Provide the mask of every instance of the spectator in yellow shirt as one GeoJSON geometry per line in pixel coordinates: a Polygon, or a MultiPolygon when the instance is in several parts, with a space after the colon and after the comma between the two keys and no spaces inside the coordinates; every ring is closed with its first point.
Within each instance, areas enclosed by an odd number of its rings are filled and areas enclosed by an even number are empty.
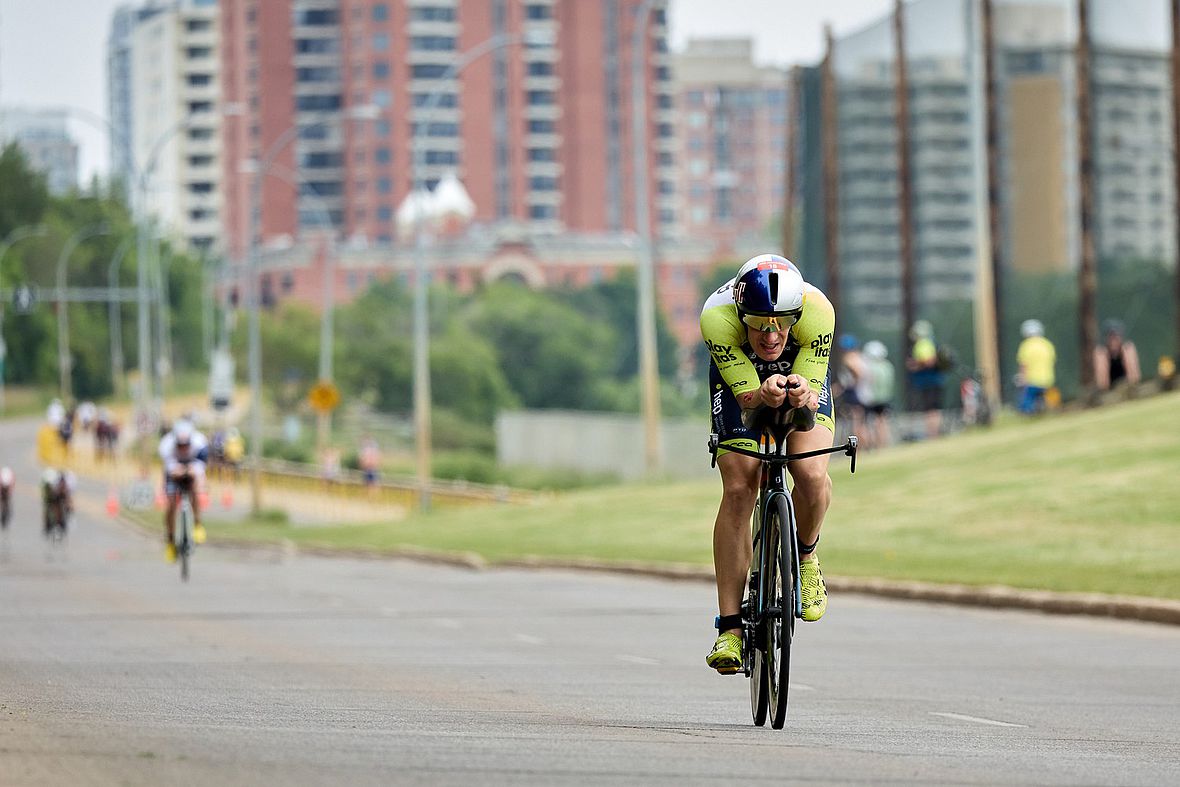
{"type": "Polygon", "coordinates": [[[1041,322],[1035,319],[1027,319],[1021,325],[1022,341],[1017,351],[1018,375],[1018,383],[1023,389],[1017,405],[1018,411],[1024,414],[1034,414],[1044,410],[1046,392],[1055,385],[1055,371],[1056,353],[1054,345],[1044,336],[1044,328],[1041,322]]]}

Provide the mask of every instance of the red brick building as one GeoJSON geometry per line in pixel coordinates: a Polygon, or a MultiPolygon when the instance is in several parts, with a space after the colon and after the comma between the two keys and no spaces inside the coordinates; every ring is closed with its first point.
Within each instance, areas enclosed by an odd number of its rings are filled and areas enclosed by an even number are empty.
{"type": "MultiPolygon", "coordinates": [[[[224,105],[242,110],[226,119],[224,135],[226,249],[232,260],[244,257],[254,164],[272,150],[278,151],[262,185],[260,239],[294,238],[328,220],[342,239],[380,245],[397,243],[394,214],[412,187],[414,138],[418,141],[421,173],[430,186],[448,171],[456,171],[475,203],[477,224],[519,223],[532,234],[633,232],[631,113],[632,37],[641,0],[221,0],[224,105]],[[354,120],[348,115],[361,107],[380,109],[376,120],[354,120]]],[[[652,225],[657,235],[675,235],[675,127],[663,3],[657,1],[649,21],[643,65],[648,121],[649,192],[653,195],[652,225]]]]}

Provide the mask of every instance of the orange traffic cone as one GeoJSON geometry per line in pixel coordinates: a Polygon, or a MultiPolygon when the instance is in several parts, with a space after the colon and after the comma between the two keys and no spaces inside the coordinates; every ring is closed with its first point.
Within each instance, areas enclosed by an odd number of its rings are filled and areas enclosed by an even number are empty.
{"type": "Polygon", "coordinates": [[[106,501],[106,512],[113,517],[118,515],[119,511],[119,501],[117,492],[115,488],[111,486],[106,501]]]}
{"type": "Polygon", "coordinates": [[[207,490],[201,490],[198,494],[198,503],[200,510],[204,511],[208,509],[210,502],[210,496],[207,490]]]}
{"type": "Polygon", "coordinates": [[[167,502],[163,488],[157,488],[154,499],[154,505],[157,510],[164,510],[167,502]]]}
{"type": "Polygon", "coordinates": [[[233,505],[233,487],[228,485],[223,490],[221,497],[221,504],[224,509],[230,509],[233,505]]]}

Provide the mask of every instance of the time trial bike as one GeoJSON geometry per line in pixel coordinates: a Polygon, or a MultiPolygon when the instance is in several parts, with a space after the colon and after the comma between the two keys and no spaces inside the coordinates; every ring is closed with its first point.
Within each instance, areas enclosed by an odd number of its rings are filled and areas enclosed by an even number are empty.
{"type": "MultiPolygon", "coordinates": [[[[723,450],[756,458],[762,461],[759,491],[752,519],[753,555],[750,566],[746,596],[741,608],[742,628],[742,671],[750,680],[751,709],[754,723],[763,727],[769,713],[773,729],[781,729],[786,721],[791,649],[795,620],[802,616],[796,517],[788,483],[787,463],[825,454],[844,453],[851,458],[851,471],[855,472],[858,438],[851,434],[841,446],[792,454],[787,451],[788,437],[794,430],[807,431],[815,425],[815,413],[806,408],[764,408],[751,411],[747,425],[761,432],[760,451],[727,446],[723,450]]],[[[710,434],[709,448],[715,466],[720,436],[710,434]]]]}

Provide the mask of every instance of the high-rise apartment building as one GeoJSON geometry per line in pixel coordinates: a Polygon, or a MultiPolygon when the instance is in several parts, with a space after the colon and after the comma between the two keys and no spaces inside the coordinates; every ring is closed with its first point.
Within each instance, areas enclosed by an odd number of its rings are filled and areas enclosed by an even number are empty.
{"type": "Polygon", "coordinates": [[[785,180],[787,82],[785,70],[754,65],[751,39],[690,39],[684,51],[675,56],[674,67],[679,126],[676,189],[683,229],[695,237],[714,241],[720,248],[733,250],[736,245],[779,240],[771,229],[781,215],[785,180]]]}
{"type": "Polygon", "coordinates": [[[44,109],[6,108],[0,111],[0,146],[14,141],[18,145],[32,168],[44,174],[50,191],[55,194],[64,194],[78,186],[78,145],[68,132],[68,114],[65,110],[44,109]]]}
{"type": "Polygon", "coordinates": [[[222,0],[222,64],[226,101],[246,108],[243,115],[226,119],[224,138],[225,224],[232,255],[241,258],[249,232],[250,185],[264,156],[274,156],[262,183],[259,239],[266,245],[281,244],[327,222],[355,247],[397,242],[396,212],[411,190],[415,171],[432,188],[447,172],[455,172],[474,202],[476,224],[520,224],[532,234],[630,232],[634,227],[631,89],[633,73],[644,81],[648,118],[648,178],[654,231],[671,233],[678,224],[675,202],[675,125],[663,3],[655,3],[638,69],[630,53],[640,0],[240,0],[222,0]],[[376,110],[377,119],[357,119],[376,110]]]}
{"type": "Polygon", "coordinates": [[[138,182],[128,184],[135,208],[157,219],[163,228],[192,250],[211,254],[221,243],[221,161],[220,122],[226,106],[221,99],[218,9],[217,0],[175,0],[167,3],[155,2],[137,9],[125,7],[116,12],[108,42],[108,76],[113,134],[111,163],[118,168],[129,154],[134,167],[127,173],[142,177],[146,187],[141,195],[138,182]]]}
{"type": "MultiPolygon", "coordinates": [[[[995,3],[995,27],[1001,233],[994,238],[1007,271],[1061,271],[1077,267],[1080,235],[1076,69],[1071,10],[1061,5],[1019,1],[995,3]]],[[[920,311],[942,302],[972,299],[977,255],[974,202],[979,174],[973,165],[972,124],[984,122],[973,112],[969,85],[968,20],[975,1],[916,0],[906,5],[912,202],[917,304],[920,311]]],[[[873,331],[897,330],[901,299],[895,75],[891,18],[887,17],[835,43],[840,184],[839,242],[843,300],[873,331]]],[[[1159,48],[1124,40],[1117,45],[1102,41],[1100,28],[1092,56],[1092,140],[1096,179],[1095,243],[1100,258],[1172,260],[1176,255],[1167,58],[1159,48]]],[[[808,132],[801,155],[804,211],[821,203],[819,134],[808,132]]],[[[818,255],[822,250],[822,215],[802,223],[804,246],[818,255]]],[[[807,111],[818,116],[818,75],[812,70],[807,79],[807,111]]]]}

